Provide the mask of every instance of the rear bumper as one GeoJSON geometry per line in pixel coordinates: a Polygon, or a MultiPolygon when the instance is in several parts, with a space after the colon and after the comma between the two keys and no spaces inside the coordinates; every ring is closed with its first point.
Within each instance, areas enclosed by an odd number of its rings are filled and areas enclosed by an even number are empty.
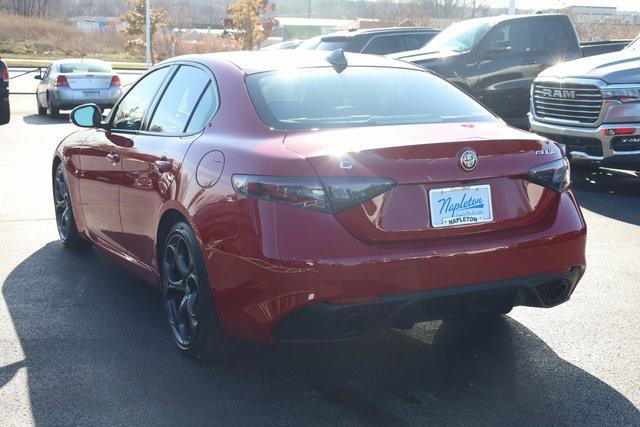
{"type": "Polygon", "coordinates": [[[577,266],[562,274],[541,274],[460,287],[434,290],[414,293],[381,297],[378,301],[362,304],[332,304],[321,302],[308,305],[284,317],[274,328],[274,339],[280,342],[315,342],[345,340],[361,337],[375,330],[385,327],[409,328],[418,322],[439,319],[456,318],[471,314],[506,311],[515,306],[552,307],[567,301],[584,271],[584,266],[577,266]]]}
{"type": "Polygon", "coordinates": [[[50,92],[51,100],[54,105],[61,109],[72,109],[80,105],[88,103],[93,103],[105,108],[109,108],[113,107],[122,94],[121,88],[115,87],[113,88],[99,90],[99,96],[93,97],[88,97],[83,94],[86,91],[67,88],[58,88],[50,92]]]}
{"type": "Polygon", "coordinates": [[[571,126],[539,122],[530,114],[530,131],[561,143],[567,146],[567,153],[572,160],[595,163],[604,166],[626,168],[636,170],[640,170],[640,123],[627,123],[605,124],[592,128],[571,126]],[[634,134],[621,136],[611,136],[603,135],[601,131],[616,128],[636,128],[634,134]]]}
{"type": "MultiPolygon", "coordinates": [[[[247,200],[238,215],[239,231],[237,236],[223,242],[202,235],[203,246],[213,294],[221,323],[230,335],[248,340],[269,342],[279,339],[296,340],[279,331],[281,320],[305,307],[328,302],[337,304],[367,298],[386,302],[390,297],[415,295],[488,283],[510,284],[517,287],[532,280],[513,279],[546,274],[553,278],[575,267],[582,271],[585,265],[586,227],[572,191],[558,195],[558,201],[539,222],[530,226],[475,235],[428,239],[389,244],[367,244],[354,237],[331,215],[265,201],[247,200]]],[[[518,290],[507,303],[514,305],[536,305],[535,295],[518,290]]],[[[432,311],[431,315],[447,317],[446,311],[432,311]]]]}

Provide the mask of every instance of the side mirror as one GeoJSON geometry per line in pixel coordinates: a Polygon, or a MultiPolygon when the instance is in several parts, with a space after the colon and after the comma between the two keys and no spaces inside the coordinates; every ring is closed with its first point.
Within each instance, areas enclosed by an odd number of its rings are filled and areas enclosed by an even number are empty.
{"type": "Polygon", "coordinates": [[[40,75],[35,75],[34,78],[36,80],[42,80],[42,76],[40,75]]]}
{"type": "Polygon", "coordinates": [[[74,108],[70,114],[70,118],[71,122],[77,126],[87,128],[102,128],[102,117],[101,112],[99,108],[96,104],[84,104],[75,108],[74,108]]]}
{"type": "Polygon", "coordinates": [[[488,50],[489,55],[490,54],[494,54],[505,53],[511,51],[512,47],[509,41],[497,41],[497,42],[493,42],[488,50]]]}

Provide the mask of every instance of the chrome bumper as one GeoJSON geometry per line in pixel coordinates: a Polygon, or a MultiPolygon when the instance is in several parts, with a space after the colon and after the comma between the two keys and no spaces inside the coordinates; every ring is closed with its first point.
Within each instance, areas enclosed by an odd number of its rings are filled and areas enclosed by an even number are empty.
{"type": "Polygon", "coordinates": [[[594,155],[588,153],[572,147],[567,147],[567,150],[572,159],[589,161],[594,162],[610,162],[614,163],[619,160],[624,161],[640,161],[640,150],[617,151],[613,148],[611,143],[614,138],[619,137],[636,137],[640,138],[640,123],[629,123],[603,124],[594,128],[590,128],[548,123],[544,123],[537,120],[529,113],[529,122],[531,132],[537,133],[555,140],[554,136],[563,137],[586,138],[592,139],[600,141],[602,148],[602,156],[594,155]],[[618,128],[636,128],[635,133],[628,135],[605,135],[603,131],[604,130],[618,128]]]}
{"type": "Polygon", "coordinates": [[[103,105],[111,107],[115,104],[122,94],[122,91],[120,87],[113,87],[111,88],[94,90],[97,92],[97,96],[91,97],[84,96],[86,91],[84,90],[65,88],[57,88],[49,93],[53,102],[57,107],[68,108],[72,108],[87,103],[94,103],[99,105],[103,105]]]}

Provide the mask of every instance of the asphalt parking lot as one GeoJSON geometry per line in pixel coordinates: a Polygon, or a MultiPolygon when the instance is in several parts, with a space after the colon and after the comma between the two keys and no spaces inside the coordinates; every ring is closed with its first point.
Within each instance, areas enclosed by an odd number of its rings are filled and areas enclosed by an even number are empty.
{"type": "Polygon", "coordinates": [[[570,302],[551,310],[517,308],[510,314],[485,323],[443,322],[421,323],[408,332],[384,331],[355,342],[318,345],[245,345],[237,356],[220,362],[196,363],[181,356],[172,343],[157,293],[96,250],[82,256],[65,250],[58,243],[50,192],[51,155],[59,140],[74,129],[65,116],[57,121],[37,116],[34,96],[12,96],[12,122],[0,128],[0,285],[0,425],[46,424],[303,424],[483,424],[538,425],[580,424],[593,425],[640,425],[640,180],[633,174],[611,171],[576,171],[573,178],[589,229],[587,273],[570,302]]]}

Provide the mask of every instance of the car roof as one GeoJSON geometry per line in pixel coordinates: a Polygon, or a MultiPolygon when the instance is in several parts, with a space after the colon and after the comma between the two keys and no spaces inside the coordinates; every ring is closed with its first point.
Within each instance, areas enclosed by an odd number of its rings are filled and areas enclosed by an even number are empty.
{"type": "MultiPolygon", "coordinates": [[[[204,63],[209,62],[224,61],[234,65],[246,74],[250,74],[287,69],[330,67],[332,65],[326,60],[332,51],[304,50],[292,50],[248,51],[218,52],[209,54],[193,55],[175,58],[166,62],[171,62],[175,60],[189,60],[204,63]]],[[[422,68],[412,64],[377,55],[368,55],[345,52],[344,54],[347,59],[347,63],[351,66],[404,68],[422,70],[422,68]]]]}
{"type": "Polygon", "coordinates": [[[436,33],[442,31],[438,29],[429,27],[386,27],[385,28],[355,29],[339,31],[327,34],[321,36],[321,39],[335,37],[354,37],[358,35],[367,34],[405,33],[418,32],[423,32],[436,33]]]}
{"type": "Polygon", "coordinates": [[[68,58],[66,59],[62,59],[51,61],[52,64],[78,63],[99,63],[108,64],[108,63],[104,61],[99,59],[81,58],[68,58]]]}

